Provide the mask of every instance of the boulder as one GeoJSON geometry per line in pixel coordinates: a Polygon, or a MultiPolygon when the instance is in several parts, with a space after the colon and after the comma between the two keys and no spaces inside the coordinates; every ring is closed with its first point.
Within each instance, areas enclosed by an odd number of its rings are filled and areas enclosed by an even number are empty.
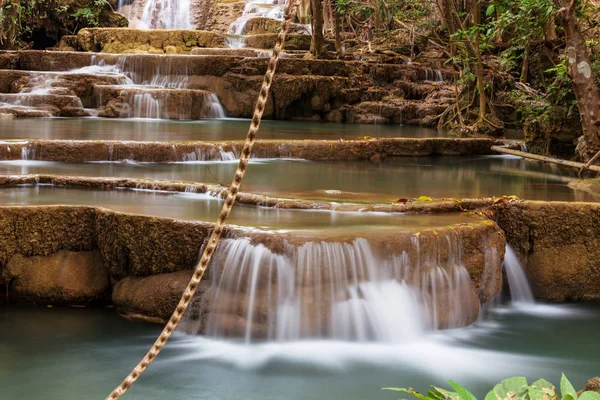
{"type": "Polygon", "coordinates": [[[110,282],[108,273],[104,266],[99,251],[77,252],[63,250],[51,255],[27,257],[20,254],[16,254],[10,258],[2,273],[2,278],[8,285],[8,297],[11,302],[21,302],[66,305],[83,305],[107,302],[110,288],[110,282]]]}
{"type": "MultiPolygon", "coordinates": [[[[193,270],[187,270],[178,272],[156,275],[142,278],[130,277],[125,278],[118,282],[113,289],[112,300],[118,313],[129,319],[162,324],[166,323],[179,302],[180,298],[191,278],[193,270]]],[[[203,280],[197,292],[197,296],[201,296],[208,288],[210,282],[203,280]]]]}

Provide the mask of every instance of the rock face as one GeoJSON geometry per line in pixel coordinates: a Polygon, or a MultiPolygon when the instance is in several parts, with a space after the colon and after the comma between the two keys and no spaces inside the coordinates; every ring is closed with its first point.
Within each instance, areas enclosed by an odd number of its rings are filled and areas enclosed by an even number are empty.
{"type": "Polygon", "coordinates": [[[98,251],[84,252],[72,252],[62,250],[49,256],[40,256],[26,257],[20,254],[16,254],[10,258],[2,273],[2,278],[8,285],[8,297],[10,302],[18,302],[67,305],[74,304],[94,304],[107,302],[110,289],[110,283],[108,273],[103,264],[102,259],[98,251]]]}
{"type": "Polygon", "coordinates": [[[600,301],[600,204],[570,203],[523,202],[502,205],[495,208],[496,220],[500,227],[505,231],[508,243],[512,245],[524,265],[533,288],[536,298],[554,302],[577,301],[600,301]]]}

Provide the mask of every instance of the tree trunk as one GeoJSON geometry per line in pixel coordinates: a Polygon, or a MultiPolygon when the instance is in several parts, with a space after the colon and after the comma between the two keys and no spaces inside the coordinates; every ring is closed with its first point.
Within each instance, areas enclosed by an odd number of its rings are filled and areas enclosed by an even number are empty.
{"type": "MultiPolygon", "coordinates": [[[[480,33],[476,32],[474,47],[476,63],[476,68],[477,84],[479,95],[479,110],[477,123],[483,123],[485,120],[487,109],[484,80],[483,65],[480,47],[480,33]]],[[[473,24],[476,26],[481,23],[481,12],[479,0],[471,0],[471,10],[473,18],[473,24]]]]}
{"type": "Polygon", "coordinates": [[[559,11],[564,29],[569,65],[569,71],[577,101],[582,125],[584,146],[580,146],[580,155],[586,160],[593,156],[600,148],[600,139],[598,135],[600,124],[600,93],[596,87],[592,65],[586,44],[578,23],[576,14],[577,0],[571,0],[569,5],[568,0],[554,0],[562,7],[559,11]]]}
{"type": "Polygon", "coordinates": [[[311,47],[310,51],[312,55],[316,58],[318,58],[322,55],[324,46],[324,37],[323,28],[324,24],[323,13],[323,4],[322,0],[311,0],[311,11],[312,17],[311,21],[312,27],[312,34],[311,47]]]}
{"type": "Polygon", "coordinates": [[[525,49],[523,60],[522,68],[520,78],[520,82],[524,84],[528,81],[527,80],[529,69],[529,59],[530,49],[528,44],[525,49]]]}
{"type": "Polygon", "coordinates": [[[333,8],[332,10],[334,18],[334,24],[335,44],[336,50],[339,58],[344,58],[345,52],[342,42],[341,37],[341,18],[339,13],[337,9],[333,8]]]}
{"type": "Polygon", "coordinates": [[[323,6],[324,30],[328,35],[330,33],[334,33],[334,19],[332,7],[331,2],[331,0],[324,0],[323,6]]]}

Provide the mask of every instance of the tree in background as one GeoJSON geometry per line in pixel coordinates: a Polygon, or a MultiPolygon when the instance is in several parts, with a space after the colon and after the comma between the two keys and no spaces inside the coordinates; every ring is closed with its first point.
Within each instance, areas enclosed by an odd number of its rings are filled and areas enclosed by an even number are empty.
{"type": "Polygon", "coordinates": [[[578,151],[582,158],[587,160],[600,150],[600,140],[598,136],[600,124],[600,94],[597,87],[588,48],[580,28],[577,16],[579,0],[554,0],[555,5],[559,8],[558,15],[561,24],[564,30],[568,61],[568,70],[573,84],[573,88],[577,100],[583,133],[582,139],[578,147],[578,151]]]}

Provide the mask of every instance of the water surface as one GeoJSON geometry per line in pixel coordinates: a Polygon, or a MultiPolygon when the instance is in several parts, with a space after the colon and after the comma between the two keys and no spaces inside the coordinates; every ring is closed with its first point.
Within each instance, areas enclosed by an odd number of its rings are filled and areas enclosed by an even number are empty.
{"type": "MultiPolygon", "coordinates": [[[[79,205],[103,207],[122,212],[180,219],[215,222],[222,208],[222,201],[205,194],[179,193],[121,189],[109,191],[39,185],[0,189],[0,206],[35,205],[79,205]]],[[[417,215],[413,214],[368,212],[338,212],[311,210],[293,210],[239,204],[234,207],[228,223],[236,225],[268,229],[340,231],[344,233],[361,232],[365,229],[387,229],[391,228],[422,229],[434,227],[444,227],[451,224],[472,222],[479,219],[465,213],[439,214],[433,215],[429,214],[417,215]]]]}
{"type": "MultiPolygon", "coordinates": [[[[473,327],[427,336],[413,342],[398,345],[327,342],[268,343],[250,346],[176,334],[156,361],[127,394],[128,399],[186,399],[227,400],[244,398],[250,400],[319,400],[334,399],[357,400],[395,400],[399,395],[379,390],[385,386],[410,386],[422,391],[430,384],[447,387],[446,378],[467,385],[480,399],[496,383],[509,376],[526,375],[531,381],[542,376],[557,384],[563,371],[577,388],[581,388],[587,379],[598,374],[597,333],[600,329],[599,305],[543,307],[541,312],[521,313],[514,310],[492,314],[488,320],[473,327]]],[[[119,383],[147,350],[160,330],[159,326],[136,323],[120,318],[113,310],[101,309],[24,308],[0,306],[0,385],[3,397],[19,399],[59,398],[67,400],[103,398],[119,383]]]]}
{"type": "MultiPolygon", "coordinates": [[[[0,138],[5,139],[62,139],[85,140],[128,140],[151,141],[199,141],[244,140],[248,131],[250,120],[240,119],[221,119],[194,121],[180,121],[137,119],[72,118],[39,118],[35,119],[0,120],[0,138]]],[[[259,139],[362,139],[366,136],[375,137],[408,137],[413,138],[446,136],[435,129],[415,126],[371,125],[344,124],[289,121],[267,121],[262,121],[259,135],[259,139]]]]}
{"type": "MultiPolygon", "coordinates": [[[[583,192],[576,192],[567,186],[568,182],[577,178],[577,171],[509,156],[470,156],[458,157],[446,156],[442,157],[403,157],[389,158],[380,163],[359,161],[252,160],[242,186],[243,191],[283,197],[294,197],[330,201],[377,202],[382,203],[393,202],[400,198],[415,198],[421,196],[440,198],[468,198],[511,195],[530,200],[567,201],[597,201],[597,197],[583,192]]],[[[209,162],[164,164],[142,163],[97,163],[75,164],[29,161],[2,161],[0,165],[0,174],[31,174],[35,173],[113,177],[130,177],[197,182],[229,185],[236,168],[237,162],[209,162]]]]}

